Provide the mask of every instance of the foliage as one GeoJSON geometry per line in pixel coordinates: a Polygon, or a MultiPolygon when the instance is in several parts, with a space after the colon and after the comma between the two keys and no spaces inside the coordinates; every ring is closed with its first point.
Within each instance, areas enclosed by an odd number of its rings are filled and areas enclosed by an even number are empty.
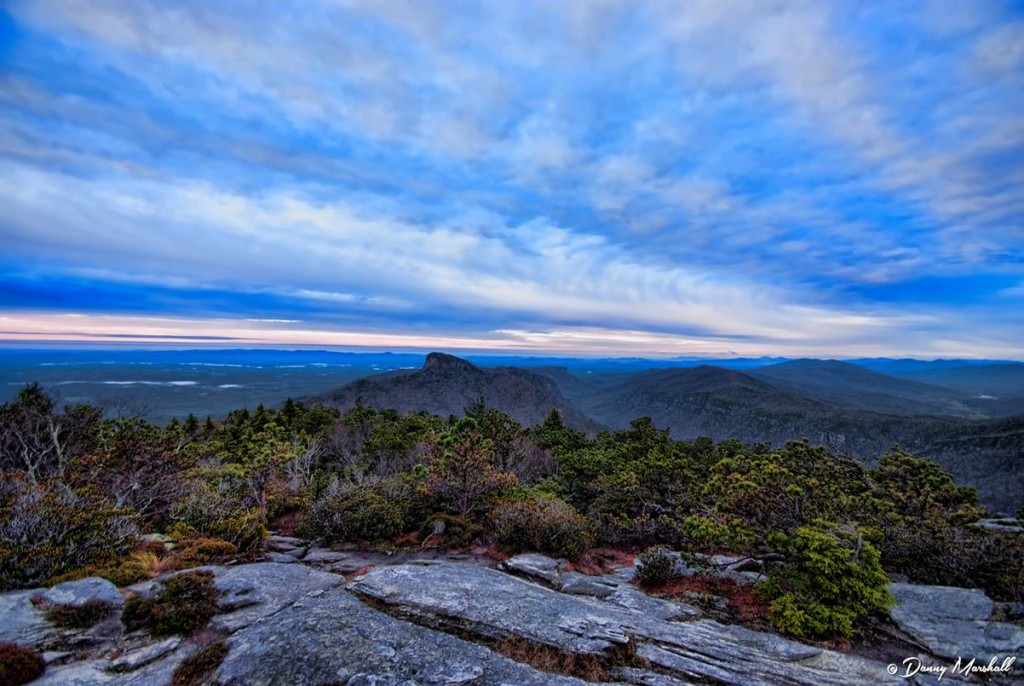
{"type": "Polygon", "coordinates": [[[758,588],[759,594],[772,603],[770,617],[774,626],[784,633],[803,638],[850,637],[857,620],[872,612],[883,612],[894,602],[888,592],[888,580],[881,566],[878,551],[869,543],[849,532],[820,525],[799,527],[786,544],[787,564],[771,573],[767,581],[758,588]]]}
{"type": "Polygon", "coordinates": [[[971,526],[983,513],[975,495],[936,465],[895,448],[873,468],[801,440],[780,448],[705,438],[678,442],[649,418],[636,418],[627,429],[590,437],[566,426],[557,410],[532,429],[479,401],[466,408],[464,417],[441,417],[356,406],[345,413],[289,400],[279,408],[241,409],[219,420],[192,417],[160,427],[137,416],[105,417],[101,407],[66,405],[34,384],[0,407],[0,589],[27,587],[96,574],[122,586],[175,569],[251,556],[261,550],[269,521],[324,544],[413,540],[460,548],[475,541],[577,559],[593,544],[634,550],[655,545],[688,552],[734,553],[786,561],[771,574],[773,618],[789,632],[808,636],[847,632],[877,599],[869,591],[879,579],[870,559],[917,582],[983,587],[996,600],[1024,601],[1024,539],[971,526]],[[140,531],[166,533],[179,542],[173,553],[136,547],[140,531]],[[862,574],[850,577],[849,602],[836,600],[833,565],[862,574]],[[815,524],[820,520],[837,523],[826,530],[815,524]]]}
{"type": "Polygon", "coordinates": [[[442,512],[430,516],[424,523],[420,530],[426,544],[431,538],[439,539],[445,548],[463,548],[472,544],[474,540],[484,533],[483,528],[464,518],[442,512]]]}
{"type": "Polygon", "coordinates": [[[172,676],[171,686],[199,686],[205,682],[207,677],[217,669],[229,652],[229,648],[226,642],[221,640],[211,643],[198,652],[184,659],[175,670],[172,676]]]}
{"type": "Polygon", "coordinates": [[[313,503],[298,529],[299,534],[323,544],[389,540],[415,526],[420,520],[425,498],[416,485],[406,480],[388,480],[370,486],[349,488],[333,495],[328,494],[313,503]]]}
{"type": "Polygon", "coordinates": [[[676,567],[679,559],[662,546],[655,546],[647,549],[637,557],[636,581],[642,586],[653,587],[663,585],[676,577],[676,567]]]}
{"type": "Polygon", "coordinates": [[[224,564],[238,555],[238,547],[232,543],[221,539],[211,538],[191,538],[180,541],[168,557],[168,564],[180,569],[212,564],[224,564]]]}
{"type": "Polygon", "coordinates": [[[86,405],[70,405],[58,411],[58,400],[35,383],[22,388],[14,402],[0,405],[0,471],[20,472],[33,482],[52,476],[60,476],[75,458],[89,451],[94,442],[95,435],[102,413],[100,409],[86,405]]]}
{"type": "Polygon", "coordinates": [[[0,643],[0,686],[18,686],[29,683],[43,675],[46,669],[46,663],[41,653],[29,647],[21,646],[11,643],[0,643]]]}
{"type": "Polygon", "coordinates": [[[569,504],[552,497],[539,496],[532,499],[503,502],[496,505],[490,515],[492,537],[501,547],[510,552],[536,551],[576,561],[593,543],[587,520],[569,504]]]}
{"type": "Polygon", "coordinates": [[[510,488],[516,483],[516,477],[500,470],[497,465],[493,442],[479,431],[478,423],[470,417],[465,417],[452,423],[439,439],[430,461],[428,483],[429,490],[444,502],[454,512],[464,517],[479,509],[488,498],[493,497],[510,488]]]}
{"type": "Polygon", "coordinates": [[[223,539],[233,544],[240,550],[247,551],[259,548],[266,534],[266,514],[263,508],[250,506],[241,492],[245,490],[245,486],[240,486],[237,471],[229,469],[203,473],[203,478],[190,481],[183,497],[172,505],[170,517],[175,523],[174,533],[179,537],[198,536],[223,539]]]}
{"type": "Polygon", "coordinates": [[[179,573],[163,581],[161,590],[154,598],[132,597],[126,602],[122,615],[122,621],[128,631],[147,629],[153,636],[189,635],[203,628],[217,612],[220,593],[215,587],[212,573],[204,571],[179,573]]]}
{"type": "Polygon", "coordinates": [[[70,486],[55,480],[34,483],[24,478],[13,478],[0,482],[0,589],[22,588],[39,586],[61,574],[86,567],[110,562],[132,550],[136,544],[138,532],[129,513],[120,509],[91,489],[73,490],[70,486]]]}

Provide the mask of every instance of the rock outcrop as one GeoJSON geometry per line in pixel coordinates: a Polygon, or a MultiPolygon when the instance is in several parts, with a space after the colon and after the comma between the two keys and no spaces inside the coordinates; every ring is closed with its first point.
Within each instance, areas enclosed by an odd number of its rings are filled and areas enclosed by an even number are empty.
{"type": "Polygon", "coordinates": [[[666,673],[680,680],[741,685],[887,683],[906,683],[888,675],[883,664],[812,647],[769,634],[706,620],[671,622],[601,600],[564,594],[484,568],[439,562],[378,568],[359,577],[351,584],[350,591],[371,600],[395,614],[445,632],[458,632],[484,642],[514,639],[541,649],[552,650],[571,658],[597,658],[615,679],[628,679],[633,683],[645,683],[639,679],[666,673]],[[633,667],[632,672],[624,672],[618,667],[633,667]]]}
{"type": "MultiPolygon", "coordinates": [[[[413,685],[442,684],[567,686],[591,683],[679,686],[690,684],[797,685],[932,683],[925,674],[909,680],[889,675],[886,664],[707,619],[695,607],[645,594],[630,582],[628,573],[590,576],[567,570],[563,562],[537,555],[513,557],[500,570],[463,561],[419,560],[379,565],[351,579],[324,569],[339,564],[367,569],[367,559],[354,551],[341,558],[317,551],[314,564],[268,562],[227,567],[208,567],[220,592],[219,611],[206,631],[195,637],[154,638],[143,632],[125,633],[115,618],[115,631],[70,630],[53,627],[37,604],[75,604],[98,598],[120,608],[122,592],[100,580],[86,580],[44,589],[0,594],[0,639],[48,650],[49,671],[35,683],[45,686],[145,686],[170,684],[178,666],[217,639],[228,649],[204,683],[226,686],[285,684],[413,685]]],[[[1012,655],[1024,648],[1019,627],[991,622],[992,603],[981,592],[895,584],[894,593],[902,602],[892,613],[900,628],[944,659],[973,649],[979,657],[1012,655]]],[[[155,580],[125,590],[145,596],[155,593],[159,586],[155,580]]],[[[304,548],[303,541],[281,541],[282,547],[304,548]]]]}
{"type": "Polygon", "coordinates": [[[916,585],[896,582],[889,587],[898,604],[891,611],[891,616],[896,625],[935,655],[953,660],[963,658],[966,662],[973,658],[985,663],[994,657],[998,660],[1024,654],[1024,629],[1013,624],[991,621],[994,604],[981,590],[950,587],[916,585]]]}

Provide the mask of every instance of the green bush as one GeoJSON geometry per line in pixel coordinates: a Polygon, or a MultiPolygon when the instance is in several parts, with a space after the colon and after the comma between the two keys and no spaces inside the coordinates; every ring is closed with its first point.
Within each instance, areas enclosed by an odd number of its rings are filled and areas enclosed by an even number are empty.
{"type": "Polygon", "coordinates": [[[0,686],[19,686],[30,682],[42,676],[46,669],[45,661],[39,652],[29,647],[19,646],[12,643],[0,643],[0,686]]]}
{"type": "Polygon", "coordinates": [[[364,488],[338,495],[324,497],[314,503],[306,514],[298,530],[299,535],[327,545],[345,542],[368,542],[393,539],[408,529],[411,516],[416,508],[411,493],[395,495],[395,489],[387,490],[379,486],[374,488],[364,488]]]}
{"type": "Polygon", "coordinates": [[[850,637],[857,621],[871,612],[884,612],[893,602],[888,587],[888,580],[880,564],[878,551],[869,543],[849,533],[820,525],[799,527],[784,547],[787,563],[771,573],[767,581],[758,586],[758,595],[771,602],[770,620],[779,631],[793,636],[807,638],[850,637]]]}
{"type": "Polygon", "coordinates": [[[490,516],[494,541],[501,547],[511,553],[535,551],[575,561],[593,545],[593,539],[586,519],[567,503],[552,497],[539,496],[528,500],[521,500],[499,503],[493,509],[490,516]]]}
{"type": "Polygon", "coordinates": [[[127,601],[122,614],[122,621],[127,630],[147,629],[153,636],[189,635],[205,627],[209,621],[217,612],[220,593],[215,587],[212,573],[205,571],[180,573],[163,581],[163,589],[153,598],[132,597],[127,601]]]}
{"type": "Polygon", "coordinates": [[[662,585],[675,578],[677,557],[671,554],[665,547],[656,546],[647,549],[637,557],[636,581],[643,587],[654,587],[662,585]]]}

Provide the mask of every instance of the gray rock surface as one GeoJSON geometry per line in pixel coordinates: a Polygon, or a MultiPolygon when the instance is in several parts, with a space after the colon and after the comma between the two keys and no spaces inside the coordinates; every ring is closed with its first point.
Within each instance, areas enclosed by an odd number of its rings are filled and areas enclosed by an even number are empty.
{"type": "Polygon", "coordinates": [[[562,574],[562,562],[538,553],[528,553],[513,556],[498,567],[511,573],[527,577],[555,587],[560,586],[562,574]]]}
{"type": "Polygon", "coordinates": [[[568,653],[599,656],[631,647],[664,674],[678,679],[749,685],[806,684],[907,683],[888,675],[884,664],[816,648],[768,634],[706,620],[670,622],[600,600],[563,594],[483,568],[440,563],[380,567],[356,579],[349,588],[354,593],[372,599],[427,626],[470,633],[484,640],[514,636],[568,653]]]}
{"type": "Polygon", "coordinates": [[[623,585],[621,581],[615,577],[593,576],[581,574],[577,572],[565,572],[562,576],[559,590],[564,593],[605,598],[615,593],[623,585]]]}
{"type": "Polygon", "coordinates": [[[295,556],[280,552],[269,551],[271,552],[266,553],[266,561],[281,564],[290,564],[297,563],[298,560],[295,556]]]}
{"type": "Polygon", "coordinates": [[[350,560],[357,555],[346,551],[334,551],[326,549],[313,547],[302,557],[302,561],[307,564],[328,564],[350,560]]]}
{"type": "MultiPolygon", "coordinates": [[[[785,685],[906,684],[902,678],[889,676],[884,664],[799,643],[772,634],[702,619],[699,611],[681,603],[649,596],[617,575],[591,577],[563,571],[559,561],[537,556],[520,567],[545,573],[557,568],[557,589],[477,564],[448,561],[425,561],[379,566],[352,580],[304,565],[268,563],[209,568],[221,593],[221,613],[210,623],[210,636],[225,635],[230,651],[215,675],[219,686],[275,684],[464,684],[581,685],[587,682],[545,672],[506,657],[488,647],[504,639],[520,651],[600,664],[610,682],[648,686],[685,686],[694,684],[785,685]]],[[[105,592],[98,583],[78,587],[0,594],[0,639],[57,649],[41,686],[161,686],[169,684],[177,665],[200,648],[192,641],[175,638],[158,641],[142,632],[112,635],[83,644],[89,632],[62,633],[49,625],[29,598],[52,591],[59,598],[79,599],[105,592]]],[[[1023,650],[1022,628],[989,620],[993,604],[979,591],[894,584],[894,594],[903,602],[893,613],[907,632],[941,656],[951,655],[949,646],[978,648],[970,657],[1015,655],[1023,650]]],[[[153,594],[159,583],[138,584],[139,593],[153,594]]],[[[924,675],[909,683],[933,683],[924,675]]]]}
{"type": "Polygon", "coordinates": [[[121,593],[113,583],[106,579],[99,577],[90,577],[79,580],[61,583],[40,594],[40,598],[48,604],[66,606],[79,607],[90,601],[100,601],[119,608],[125,603],[121,593]]]}
{"type": "Polygon", "coordinates": [[[111,661],[109,671],[120,672],[127,672],[134,671],[163,657],[176,650],[181,643],[181,639],[177,637],[170,637],[159,642],[125,654],[111,661]]]}
{"type": "Polygon", "coordinates": [[[1001,533],[1020,534],[1024,533],[1024,528],[1020,520],[1005,518],[1003,519],[990,519],[980,520],[972,524],[971,526],[1001,533]]]}
{"type": "Polygon", "coordinates": [[[125,681],[106,671],[110,667],[110,662],[106,660],[86,660],[54,668],[48,668],[44,675],[37,680],[32,682],[32,686],[100,686],[107,684],[123,683],[125,681]]]}
{"type": "Polygon", "coordinates": [[[271,617],[238,632],[228,640],[230,651],[215,675],[221,686],[267,686],[279,684],[376,684],[380,686],[406,684],[448,684],[545,686],[583,686],[586,682],[541,672],[506,658],[478,645],[391,617],[366,605],[342,589],[332,589],[314,599],[300,601],[271,617]]]}
{"type": "Polygon", "coordinates": [[[45,620],[43,613],[31,601],[31,597],[41,592],[38,590],[26,590],[0,594],[0,642],[12,642],[37,648],[43,650],[53,647],[55,642],[62,632],[45,620]]]}
{"type": "Polygon", "coordinates": [[[211,623],[212,629],[230,634],[264,617],[275,613],[308,594],[321,592],[344,583],[345,578],[299,565],[282,565],[274,563],[258,563],[227,568],[214,568],[216,587],[223,592],[219,605],[225,610],[234,609],[229,612],[215,616],[211,623]]]}
{"type": "Polygon", "coordinates": [[[963,657],[966,661],[973,657],[986,663],[993,657],[999,658],[1024,654],[1024,629],[1012,624],[990,621],[995,604],[981,590],[938,586],[930,586],[895,583],[890,585],[890,590],[898,604],[889,611],[893,621],[904,631],[936,655],[952,659],[963,657]]]}

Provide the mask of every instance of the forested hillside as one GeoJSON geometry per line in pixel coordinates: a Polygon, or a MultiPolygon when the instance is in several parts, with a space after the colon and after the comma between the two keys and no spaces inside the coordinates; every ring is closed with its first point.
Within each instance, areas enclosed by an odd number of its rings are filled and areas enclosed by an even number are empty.
{"type": "Polygon", "coordinates": [[[478,398],[528,426],[536,426],[551,409],[558,409],[566,424],[593,436],[602,428],[626,429],[634,418],[648,416],[675,439],[694,440],[705,435],[715,440],[736,439],[752,444],[763,443],[779,448],[792,440],[805,439],[874,466],[894,445],[935,460],[963,483],[978,488],[981,500],[995,512],[1014,512],[1024,501],[1024,416],[990,418],[1021,407],[1024,401],[1005,399],[997,407],[966,393],[876,373],[848,363],[810,360],[795,361],[743,371],[706,366],[578,376],[561,367],[482,368],[448,355],[433,353],[421,370],[395,372],[364,378],[320,397],[322,401],[343,411],[360,404],[377,409],[422,410],[443,416],[456,413],[478,398]]]}

